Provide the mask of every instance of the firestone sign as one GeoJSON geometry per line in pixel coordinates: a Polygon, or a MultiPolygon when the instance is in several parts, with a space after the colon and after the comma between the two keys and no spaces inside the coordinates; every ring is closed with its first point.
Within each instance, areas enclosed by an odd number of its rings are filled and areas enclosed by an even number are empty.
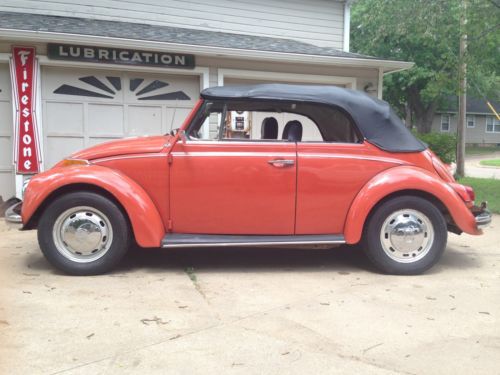
{"type": "Polygon", "coordinates": [[[96,63],[106,63],[130,65],[137,65],[176,68],[191,69],[195,68],[195,55],[148,51],[124,49],[102,47],[59,44],[48,44],[48,58],[53,59],[91,62],[96,63]]]}
{"type": "Polygon", "coordinates": [[[37,136],[37,126],[35,113],[36,93],[35,87],[36,77],[35,54],[36,52],[34,47],[17,47],[15,45],[12,49],[12,75],[13,97],[15,105],[15,145],[14,158],[17,174],[33,174],[39,172],[39,150],[37,136]]]}

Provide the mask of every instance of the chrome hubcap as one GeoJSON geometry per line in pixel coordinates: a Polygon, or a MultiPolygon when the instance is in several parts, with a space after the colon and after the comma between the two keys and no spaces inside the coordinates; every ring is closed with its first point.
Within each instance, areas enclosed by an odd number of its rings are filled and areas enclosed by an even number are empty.
{"type": "Polygon", "coordinates": [[[62,213],[57,219],[53,228],[53,236],[54,242],[58,251],[69,260],[80,263],[92,262],[102,257],[109,249],[111,245],[113,233],[111,225],[107,217],[100,211],[91,207],[82,206],[69,209],[62,213]]]}
{"type": "Polygon", "coordinates": [[[410,263],[415,262],[423,258],[429,251],[432,246],[434,238],[434,230],[431,222],[428,217],[421,212],[410,209],[403,209],[392,213],[384,222],[381,229],[380,238],[383,250],[392,259],[401,263],[410,263]]]}

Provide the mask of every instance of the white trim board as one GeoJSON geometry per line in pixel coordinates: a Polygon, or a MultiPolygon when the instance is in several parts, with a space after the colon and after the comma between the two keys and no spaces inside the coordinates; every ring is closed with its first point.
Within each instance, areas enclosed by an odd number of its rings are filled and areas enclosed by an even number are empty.
{"type": "Polygon", "coordinates": [[[44,55],[38,55],[40,65],[47,66],[53,66],[74,67],[90,69],[89,68],[105,70],[136,71],[156,73],[162,73],[172,75],[196,75],[200,76],[200,89],[202,90],[209,87],[209,68],[207,67],[198,66],[192,69],[182,69],[158,67],[125,65],[121,64],[103,63],[95,63],[75,61],[53,60],[44,55]]]}
{"type": "Polygon", "coordinates": [[[254,79],[259,80],[289,82],[319,84],[331,84],[344,85],[348,88],[356,89],[357,79],[353,77],[303,74],[277,72],[229,69],[219,68],[217,72],[218,84],[220,86],[224,85],[225,78],[254,79]]]}
{"type": "Polygon", "coordinates": [[[278,61],[293,62],[320,65],[331,65],[355,67],[384,68],[384,72],[390,72],[408,69],[412,67],[415,63],[401,61],[332,56],[315,55],[294,53],[243,49],[200,45],[196,45],[122,38],[51,32],[43,31],[35,31],[0,28],[0,40],[8,41],[39,42],[52,42],[90,44],[120,48],[135,48],[145,50],[167,50],[171,52],[188,53],[204,56],[229,57],[239,59],[250,59],[260,61],[278,61]]]}

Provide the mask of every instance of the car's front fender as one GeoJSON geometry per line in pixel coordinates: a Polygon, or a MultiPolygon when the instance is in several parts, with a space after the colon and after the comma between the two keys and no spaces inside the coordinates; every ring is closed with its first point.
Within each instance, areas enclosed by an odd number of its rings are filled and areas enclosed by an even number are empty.
{"type": "Polygon", "coordinates": [[[352,244],[359,242],[362,236],[364,226],[369,214],[376,205],[385,198],[395,193],[408,191],[421,192],[432,196],[438,200],[445,206],[453,220],[461,231],[471,234],[481,234],[481,231],[477,228],[475,218],[464,202],[452,188],[452,187],[435,175],[430,172],[417,167],[409,166],[400,166],[391,168],[380,173],[374,177],[359,191],[350,207],[346,220],[344,228],[344,235],[347,243],[352,244]]]}
{"type": "Polygon", "coordinates": [[[110,194],[119,202],[126,212],[130,221],[137,243],[143,247],[159,247],[165,232],[161,217],[155,205],[143,188],[130,178],[116,170],[96,165],[87,165],[83,166],[57,167],[33,177],[29,183],[24,196],[21,216],[25,226],[49,197],[54,198],[53,194],[62,189],[81,186],[82,184],[104,190],[110,194]]]}

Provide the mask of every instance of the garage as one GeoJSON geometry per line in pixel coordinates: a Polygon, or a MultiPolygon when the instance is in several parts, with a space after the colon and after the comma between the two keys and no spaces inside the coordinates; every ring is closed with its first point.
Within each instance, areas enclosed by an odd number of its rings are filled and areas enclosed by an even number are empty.
{"type": "Polygon", "coordinates": [[[199,97],[200,87],[200,79],[198,75],[171,75],[137,71],[124,71],[101,69],[79,69],[63,67],[42,66],[42,112],[44,167],[49,168],[64,157],[77,150],[110,140],[128,137],[164,134],[174,128],[179,127],[199,97]]]}
{"type": "Polygon", "coordinates": [[[15,190],[14,175],[12,159],[13,154],[12,149],[13,142],[12,137],[13,122],[12,117],[11,88],[9,66],[2,63],[0,66],[0,196],[2,196],[4,200],[9,198],[14,195],[15,190]]]}

